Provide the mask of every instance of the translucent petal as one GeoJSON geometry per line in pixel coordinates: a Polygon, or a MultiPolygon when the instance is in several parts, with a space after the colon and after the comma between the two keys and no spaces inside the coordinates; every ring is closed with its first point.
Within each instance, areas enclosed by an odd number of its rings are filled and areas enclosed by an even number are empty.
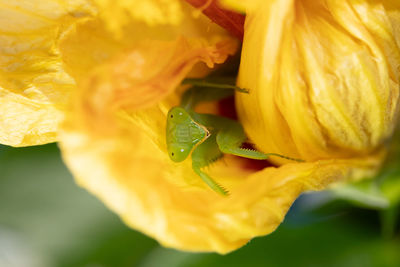
{"type": "MultiPolygon", "coordinates": [[[[170,47],[165,47],[168,56],[161,57],[164,52],[163,48],[157,49],[156,42],[161,43],[174,42],[180,38],[186,39],[186,46],[181,42],[181,48],[190,47],[189,42],[196,42],[198,47],[216,44],[221,41],[229,41],[232,47],[237,45],[233,38],[229,38],[227,33],[204,16],[198,16],[194,17],[194,9],[187,4],[181,4],[183,23],[178,25],[164,25],[150,26],[140,20],[130,19],[129,23],[125,25],[126,22],[120,21],[118,17],[113,19],[113,23],[117,23],[119,28],[118,34],[108,28],[107,25],[109,18],[97,17],[91,19],[83,20],[79,23],[75,24],[69,32],[64,35],[60,43],[60,48],[64,63],[68,72],[78,82],[88,76],[93,69],[102,64],[112,60],[127,51],[145,51],[147,44],[150,51],[145,53],[152,56],[152,63],[147,62],[143,62],[143,59],[137,58],[137,65],[141,62],[145,64],[153,64],[155,68],[161,69],[164,63],[154,64],[154,60],[158,57],[162,59],[173,55],[171,49],[178,53],[178,48],[170,47]],[[154,41],[154,45],[150,44],[154,41]]],[[[113,1],[118,7],[120,1],[113,1]]],[[[157,70],[150,70],[156,73],[157,70]]],[[[129,59],[133,62],[134,58],[129,59]]],[[[137,52],[137,55],[143,52],[137,52]]]]}
{"type": "Polygon", "coordinates": [[[182,1],[176,0],[142,0],[138,1],[124,0],[94,0],[94,2],[97,6],[99,10],[103,10],[100,15],[104,20],[109,28],[113,31],[119,32],[123,26],[129,25],[132,21],[132,19],[142,21],[151,26],[166,24],[176,25],[181,23],[183,18],[182,7],[182,1]]]}
{"type": "Polygon", "coordinates": [[[20,0],[16,1],[0,1],[0,143],[15,146],[21,146],[41,144],[55,141],[57,127],[62,117],[62,113],[71,90],[75,87],[74,82],[64,71],[57,46],[60,35],[64,34],[70,26],[81,18],[94,12],[86,1],[27,1],[20,0]]]}

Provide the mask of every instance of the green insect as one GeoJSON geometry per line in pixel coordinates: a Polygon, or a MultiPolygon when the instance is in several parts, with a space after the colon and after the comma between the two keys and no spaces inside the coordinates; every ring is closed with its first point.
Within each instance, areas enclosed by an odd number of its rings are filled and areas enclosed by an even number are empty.
{"type": "Polygon", "coordinates": [[[271,156],[276,156],[297,161],[302,161],[273,153],[264,153],[254,150],[240,147],[247,139],[243,128],[239,122],[228,118],[210,114],[201,114],[197,113],[192,109],[200,102],[217,100],[225,98],[232,95],[235,90],[244,93],[248,93],[248,90],[232,85],[208,82],[203,80],[191,79],[183,81],[194,86],[186,91],[183,96],[180,106],[174,107],[168,112],[167,119],[166,140],[168,153],[171,160],[175,162],[182,162],[191,154],[193,171],[200,176],[203,181],[214,191],[223,195],[229,195],[228,191],[212,179],[209,175],[202,171],[203,168],[218,160],[225,154],[230,154],[242,157],[259,160],[264,160],[271,156]]]}

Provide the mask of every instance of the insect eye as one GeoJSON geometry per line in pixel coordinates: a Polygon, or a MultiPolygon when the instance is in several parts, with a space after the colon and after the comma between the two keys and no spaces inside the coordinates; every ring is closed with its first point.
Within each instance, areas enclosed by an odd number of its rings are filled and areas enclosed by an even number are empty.
{"type": "Polygon", "coordinates": [[[173,115],[170,115],[171,118],[173,118],[173,115]]]}
{"type": "Polygon", "coordinates": [[[172,151],[171,155],[174,156],[174,153],[172,151]]]}

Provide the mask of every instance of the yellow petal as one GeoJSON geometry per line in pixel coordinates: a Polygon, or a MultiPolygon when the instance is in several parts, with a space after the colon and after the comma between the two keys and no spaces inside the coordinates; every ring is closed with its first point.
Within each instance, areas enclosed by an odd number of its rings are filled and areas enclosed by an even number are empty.
{"type": "Polygon", "coordinates": [[[142,21],[152,26],[157,25],[168,24],[177,25],[183,20],[182,5],[182,1],[176,0],[143,0],[139,1],[123,0],[94,0],[94,2],[97,6],[99,10],[103,10],[100,15],[104,20],[108,28],[112,31],[119,33],[121,33],[122,27],[129,25],[132,21],[132,19],[142,21]]]}
{"type": "Polygon", "coordinates": [[[400,7],[398,3],[383,1],[326,1],[322,2],[308,1],[277,0],[261,2],[258,7],[247,14],[241,64],[239,78],[239,85],[250,89],[250,95],[238,94],[237,104],[240,118],[250,138],[260,150],[267,152],[274,152],[310,160],[339,157],[344,158],[367,154],[379,147],[392,133],[396,120],[399,96],[400,40],[399,30],[400,24],[400,7]]]}
{"type": "MultiPolygon", "coordinates": [[[[230,49],[236,45],[234,40],[228,37],[227,33],[204,16],[196,17],[193,16],[194,9],[187,4],[181,3],[181,12],[178,14],[183,18],[182,24],[176,25],[164,25],[150,26],[140,20],[130,19],[129,23],[117,16],[112,18],[100,16],[89,19],[82,20],[74,25],[69,32],[64,35],[60,43],[60,47],[61,53],[65,67],[70,75],[78,82],[90,75],[91,71],[100,65],[105,64],[128,51],[132,53],[129,61],[138,63],[137,68],[144,69],[139,64],[147,64],[146,68],[153,64],[151,72],[156,73],[163,68],[163,62],[154,64],[159,56],[161,60],[174,56],[173,53],[179,54],[178,48],[185,50],[195,42],[197,47],[209,47],[221,42],[223,43],[227,41],[232,44],[230,49]],[[165,47],[165,53],[162,48],[157,48],[156,42],[159,42],[161,46],[168,42],[172,43],[181,38],[187,41],[180,41],[180,46],[175,48],[169,47],[165,47]],[[111,19],[117,25],[118,33],[108,27],[111,19]],[[142,52],[152,56],[151,63],[143,60],[142,52]],[[147,47],[153,51],[146,52],[147,47]]],[[[124,0],[112,1],[117,8],[126,8],[124,0]]],[[[143,70],[136,70],[136,73],[132,73],[132,76],[140,76],[143,70]]],[[[215,55],[210,50],[210,57],[219,57],[219,55],[215,55]]],[[[150,73],[146,73],[147,77],[152,75],[150,73]]],[[[213,63],[220,63],[218,60],[213,63]]],[[[133,1],[129,1],[132,6],[133,1]]],[[[105,12],[100,12],[103,16],[105,12]]]]}
{"type": "Polygon", "coordinates": [[[87,1],[57,1],[51,0],[31,2],[27,0],[9,1],[1,0],[0,5],[0,143],[15,146],[21,146],[41,144],[55,141],[57,128],[62,117],[62,113],[70,92],[74,87],[74,82],[65,72],[63,68],[57,45],[59,37],[74,23],[81,17],[89,15],[92,11],[87,1]]]}
{"type": "Polygon", "coordinates": [[[180,38],[174,41],[168,42],[149,41],[135,44],[135,48],[123,54],[106,64],[97,69],[84,81],[83,86],[92,88],[90,94],[94,97],[92,102],[87,101],[93,110],[101,110],[105,109],[116,110],[123,108],[131,110],[146,107],[159,101],[169,94],[178,87],[181,82],[188,74],[196,63],[203,62],[210,68],[214,67],[216,63],[222,63],[227,59],[228,55],[232,55],[236,51],[237,45],[233,40],[227,40],[219,42],[214,45],[208,45],[200,40],[188,40],[184,38],[180,38]]]}

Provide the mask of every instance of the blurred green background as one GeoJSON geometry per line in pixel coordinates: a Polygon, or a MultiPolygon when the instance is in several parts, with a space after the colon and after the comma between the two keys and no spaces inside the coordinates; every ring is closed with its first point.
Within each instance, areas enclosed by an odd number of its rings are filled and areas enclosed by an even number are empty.
{"type": "Polygon", "coordinates": [[[397,219],[400,194],[400,168],[397,163],[399,158],[394,151],[377,179],[326,192],[303,195],[292,207],[284,222],[277,231],[268,236],[255,239],[244,247],[230,254],[223,256],[211,253],[186,253],[161,247],[157,242],[125,226],[117,216],[111,212],[96,198],[77,186],[61,160],[59,150],[55,144],[24,148],[15,148],[0,146],[0,267],[48,267],[86,266],[90,267],[113,266],[139,266],[143,267],[160,266],[304,266],[400,266],[400,233],[397,219]]]}

